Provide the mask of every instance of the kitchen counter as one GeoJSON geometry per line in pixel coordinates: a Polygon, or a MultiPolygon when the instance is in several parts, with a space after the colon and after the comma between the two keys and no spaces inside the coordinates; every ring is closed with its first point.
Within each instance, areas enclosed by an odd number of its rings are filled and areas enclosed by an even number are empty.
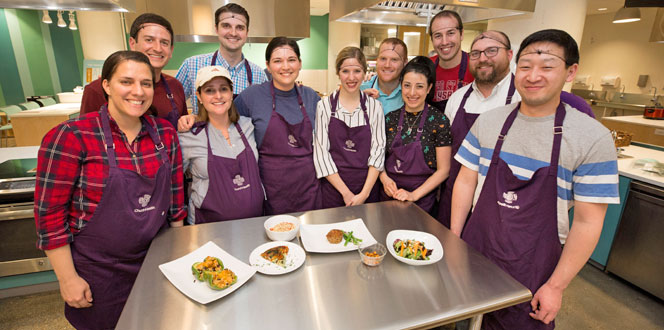
{"type": "MultiPolygon", "coordinates": [[[[277,276],[258,273],[234,292],[216,301],[203,305],[191,300],[170,283],[158,268],[160,264],[171,261],[189,253],[210,240],[238,259],[248,263],[250,252],[256,247],[268,241],[263,224],[267,217],[261,217],[165,229],[153,241],[117,325],[117,329],[202,329],[217,328],[240,329],[382,329],[427,328],[471,317],[476,327],[481,319],[475,316],[530,300],[531,292],[476,251],[411,202],[388,201],[384,202],[312,211],[297,214],[303,224],[333,223],[362,217],[370,232],[378,242],[385,243],[387,233],[395,229],[415,230],[428,232],[439,238],[445,252],[441,261],[425,266],[411,266],[398,261],[388,253],[379,267],[369,267],[362,264],[357,251],[338,253],[307,253],[304,266],[290,273],[277,276]]],[[[292,243],[300,244],[297,238],[292,243]]]]}
{"type": "Polygon", "coordinates": [[[11,120],[13,128],[16,144],[18,146],[39,146],[43,137],[48,131],[62,122],[78,116],[80,109],[80,103],[59,103],[52,105],[30,110],[26,110],[11,116],[11,120]]]}
{"type": "Polygon", "coordinates": [[[0,163],[1,163],[7,160],[37,158],[39,146],[28,146],[24,147],[20,147],[0,148],[0,163]]]}
{"type": "Polygon", "coordinates": [[[640,142],[664,147],[664,120],[645,119],[642,115],[637,115],[633,116],[627,116],[605,117],[601,118],[601,123],[609,129],[612,130],[618,130],[628,132],[633,134],[632,141],[640,142]]]}
{"type": "Polygon", "coordinates": [[[633,158],[622,158],[618,159],[618,169],[620,175],[631,178],[631,179],[641,181],[662,187],[664,187],[664,176],[661,176],[655,173],[645,171],[632,167],[634,161],[647,158],[656,160],[664,164],[664,151],[660,151],[656,150],[633,145],[624,148],[623,154],[633,158]]]}
{"type": "Polygon", "coordinates": [[[653,127],[660,128],[664,129],[664,120],[648,119],[644,118],[643,115],[635,115],[631,116],[623,116],[607,117],[603,117],[602,120],[607,121],[613,121],[617,122],[635,124],[653,127]]]}

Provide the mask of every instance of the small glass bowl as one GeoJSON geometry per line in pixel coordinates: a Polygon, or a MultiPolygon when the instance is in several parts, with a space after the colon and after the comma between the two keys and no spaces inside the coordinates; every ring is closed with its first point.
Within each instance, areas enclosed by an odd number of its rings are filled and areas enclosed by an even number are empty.
{"type": "Polygon", "coordinates": [[[359,254],[363,263],[368,266],[376,266],[380,264],[384,258],[387,252],[386,247],[380,243],[376,243],[369,245],[361,245],[358,249],[359,254]],[[374,257],[366,255],[366,253],[370,253],[374,252],[378,254],[378,257],[374,257]]]}

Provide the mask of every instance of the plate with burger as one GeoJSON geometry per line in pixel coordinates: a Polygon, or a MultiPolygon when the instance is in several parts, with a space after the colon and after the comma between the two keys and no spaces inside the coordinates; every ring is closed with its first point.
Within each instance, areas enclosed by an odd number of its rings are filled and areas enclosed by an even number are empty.
{"type": "Polygon", "coordinates": [[[328,253],[344,252],[356,250],[360,244],[372,244],[377,242],[367,228],[362,219],[358,219],[328,224],[302,224],[300,230],[301,240],[304,248],[307,252],[328,253]]]}

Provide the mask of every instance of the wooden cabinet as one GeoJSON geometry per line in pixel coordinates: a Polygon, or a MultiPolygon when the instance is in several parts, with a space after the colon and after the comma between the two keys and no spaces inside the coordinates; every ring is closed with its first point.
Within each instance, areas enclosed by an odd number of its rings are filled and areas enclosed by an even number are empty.
{"type": "Polygon", "coordinates": [[[16,144],[16,146],[40,146],[43,137],[48,131],[62,122],[79,116],[80,103],[62,103],[54,105],[31,110],[27,110],[13,115],[11,117],[16,144]]]}

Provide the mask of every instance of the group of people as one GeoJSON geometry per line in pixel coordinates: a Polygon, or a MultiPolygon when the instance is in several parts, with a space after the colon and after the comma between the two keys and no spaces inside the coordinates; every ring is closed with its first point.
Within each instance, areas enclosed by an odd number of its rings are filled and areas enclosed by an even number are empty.
{"type": "Polygon", "coordinates": [[[516,72],[509,70],[513,54],[509,37],[500,31],[485,31],[473,39],[469,53],[460,50],[464,30],[461,19],[455,11],[443,10],[433,17],[428,28],[436,54],[433,58],[417,56],[409,61],[406,43],[393,37],[380,43],[375,76],[367,78],[367,59],[358,47],[345,47],[339,53],[334,64],[340,87],[322,99],[313,89],[296,83],[302,64],[298,43],[283,36],[272,39],[265,50],[266,70],[246,59],[241,52],[249,31],[249,13],[239,5],[230,2],[215,11],[215,27],[221,46],[214,52],[185,59],[175,78],[162,73],[173,52],[173,29],[168,21],[157,14],[141,14],[130,27],[129,51],[117,51],[104,62],[101,78],[86,85],[79,118],[59,124],[45,136],[40,149],[35,196],[35,215],[39,248],[45,250],[57,275],[68,321],[78,329],[114,328],[150,243],[162,227],[219,221],[361,204],[393,199],[414,202],[535,293],[532,301],[485,315],[485,328],[510,329],[552,328],[565,288],[590,256],[600,234],[607,203],[618,203],[616,158],[609,132],[594,120],[586,102],[562,91],[564,83],[572,81],[578,68],[578,46],[572,37],[560,30],[537,31],[524,40],[516,54],[516,72]],[[570,229],[567,211],[575,205],[574,225],[570,229]],[[191,176],[190,192],[185,188],[184,171],[191,176]],[[185,99],[191,99],[193,113],[188,115],[185,99]]]}

